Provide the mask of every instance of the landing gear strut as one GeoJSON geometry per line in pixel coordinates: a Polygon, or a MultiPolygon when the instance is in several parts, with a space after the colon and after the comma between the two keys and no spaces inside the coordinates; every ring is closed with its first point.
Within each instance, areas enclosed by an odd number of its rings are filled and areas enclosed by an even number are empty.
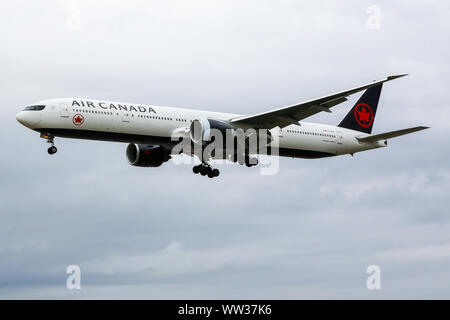
{"type": "Polygon", "coordinates": [[[193,172],[196,174],[200,173],[202,176],[206,176],[206,174],[209,178],[213,178],[219,176],[220,172],[218,169],[215,169],[213,168],[208,164],[203,163],[199,165],[193,167],[193,172]]]}

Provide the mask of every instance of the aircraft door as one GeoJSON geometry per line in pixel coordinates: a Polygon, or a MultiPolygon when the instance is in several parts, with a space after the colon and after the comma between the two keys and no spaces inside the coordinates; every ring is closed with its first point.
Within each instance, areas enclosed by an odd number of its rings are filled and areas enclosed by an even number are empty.
{"type": "Polygon", "coordinates": [[[68,118],[69,116],[69,109],[68,105],[64,103],[60,103],[59,106],[60,112],[60,116],[64,118],[68,118]]]}
{"type": "Polygon", "coordinates": [[[338,131],[336,133],[337,139],[337,143],[339,144],[343,144],[343,136],[342,132],[338,131]]]}
{"type": "Polygon", "coordinates": [[[283,137],[283,129],[281,128],[279,128],[279,132],[278,135],[280,138],[283,137]]]}
{"type": "Polygon", "coordinates": [[[122,114],[122,122],[130,122],[130,112],[126,111],[123,111],[122,114]]]}

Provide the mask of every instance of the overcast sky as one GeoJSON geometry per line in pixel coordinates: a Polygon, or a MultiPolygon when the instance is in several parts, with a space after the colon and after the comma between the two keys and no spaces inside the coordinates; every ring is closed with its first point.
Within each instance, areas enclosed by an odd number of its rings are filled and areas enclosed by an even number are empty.
{"type": "MultiPolygon", "coordinates": [[[[0,298],[375,298],[450,298],[450,224],[449,107],[450,5],[448,1],[165,1],[54,1],[0,1],[0,76],[2,156],[0,160],[0,298]],[[63,139],[56,139],[57,154],[49,157],[45,140],[15,121],[15,114],[27,104],[50,98],[77,97],[185,107],[244,114],[260,112],[345,89],[396,73],[407,73],[411,76],[390,82],[383,87],[373,133],[427,124],[431,129],[389,141],[389,147],[354,155],[317,160],[281,159],[279,174],[263,177],[258,169],[223,164],[219,178],[209,179],[193,174],[190,165],[165,164],[159,168],[135,168],[127,164],[125,154],[126,144],[63,139]],[[73,264],[81,266],[81,290],[67,290],[65,268],[73,264]],[[366,289],[366,267],[377,264],[381,269],[381,290],[366,289]]],[[[357,99],[358,94],[332,111],[307,120],[337,125],[357,99]]]]}

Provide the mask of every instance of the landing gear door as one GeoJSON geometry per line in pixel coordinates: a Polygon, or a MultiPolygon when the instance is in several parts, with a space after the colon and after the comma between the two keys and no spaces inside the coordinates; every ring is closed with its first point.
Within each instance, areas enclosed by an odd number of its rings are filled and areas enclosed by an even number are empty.
{"type": "Polygon", "coordinates": [[[60,103],[59,106],[60,112],[60,116],[64,118],[68,118],[69,116],[69,109],[68,105],[64,103],[60,103]]]}

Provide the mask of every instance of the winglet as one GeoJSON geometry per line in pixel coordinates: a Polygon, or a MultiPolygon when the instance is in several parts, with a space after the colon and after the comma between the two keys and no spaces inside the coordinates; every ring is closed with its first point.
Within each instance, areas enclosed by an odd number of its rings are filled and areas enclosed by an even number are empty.
{"type": "Polygon", "coordinates": [[[387,77],[388,80],[392,80],[402,77],[410,75],[408,74],[402,74],[398,75],[391,75],[387,77]]]}

